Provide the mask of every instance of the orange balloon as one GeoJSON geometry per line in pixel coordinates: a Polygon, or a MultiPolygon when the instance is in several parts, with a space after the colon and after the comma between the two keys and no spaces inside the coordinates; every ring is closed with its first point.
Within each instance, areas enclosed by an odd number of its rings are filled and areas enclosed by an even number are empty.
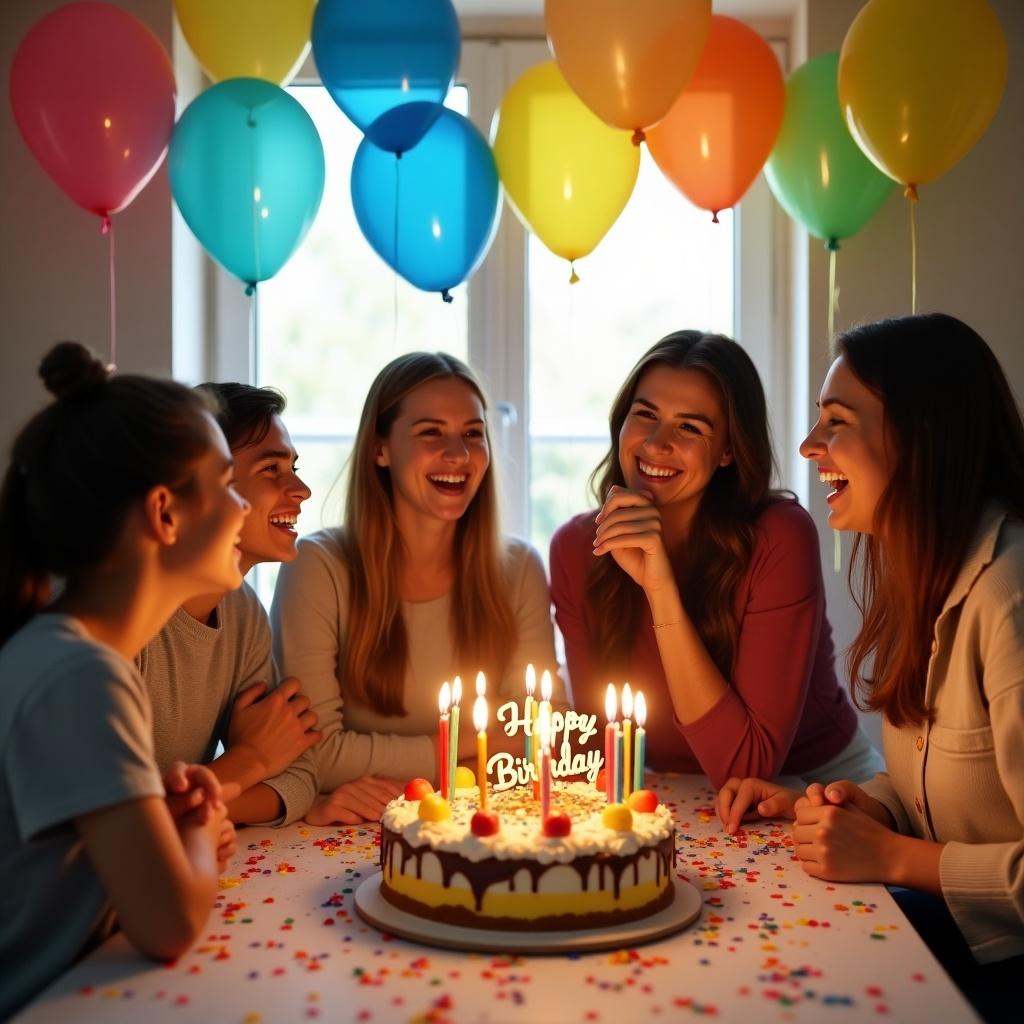
{"type": "Polygon", "coordinates": [[[545,26],[551,51],[570,87],[597,116],[613,127],[634,131],[634,143],[644,139],[643,130],[661,120],[694,73],[706,41],[711,18],[711,0],[643,0],[642,5],[617,0],[545,0],[545,26]]]}
{"type": "Polygon", "coordinates": [[[785,89],[782,71],[772,49],[756,32],[733,18],[714,15],[708,41],[692,81],[662,121],[647,133],[648,148],[665,176],[694,204],[715,214],[739,202],[767,160],[779,132],[784,111],[785,89]]]}

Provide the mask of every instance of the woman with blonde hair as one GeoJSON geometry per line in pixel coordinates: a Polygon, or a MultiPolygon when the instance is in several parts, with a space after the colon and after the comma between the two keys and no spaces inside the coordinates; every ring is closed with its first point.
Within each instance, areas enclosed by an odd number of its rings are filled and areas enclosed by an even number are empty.
{"type": "MultiPolygon", "coordinates": [[[[325,793],[306,818],[313,824],[374,820],[410,777],[438,778],[437,724],[439,687],[458,673],[467,682],[468,698],[478,669],[486,673],[493,721],[501,694],[520,701],[525,664],[555,668],[549,596],[542,561],[529,543],[500,535],[497,492],[482,388],[466,365],[448,354],[415,352],[394,359],[378,374],[366,398],[350,462],[343,527],[325,529],[300,540],[296,561],[282,567],[271,612],[279,668],[302,679],[324,736],[313,752],[319,790],[325,793]]],[[[475,750],[474,730],[463,727],[461,757],[475,750]]],[[[462,705],[467,722],[471,698],[462,705]]]]}

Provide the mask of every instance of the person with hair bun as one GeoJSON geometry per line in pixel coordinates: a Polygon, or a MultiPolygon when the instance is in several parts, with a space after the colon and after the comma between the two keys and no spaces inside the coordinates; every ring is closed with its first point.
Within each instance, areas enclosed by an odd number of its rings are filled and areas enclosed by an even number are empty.
{"type": "MultiPolygon", "coordinates": [[[[720,335],[684,330],[667,335],[641,356],[617,394],[610,415],[610,448],[590,479],[600,510],[579,515],[562,525],[552,538],[550,562],[556,618],[565,640],[570,684],[578,711],[602,714],[608,681],[627,681],[644,692],[651,715],[646,726],[648,761],[655,769],[705,773],[724,792],[737,791],[743,777],[796,774],[812,780],[840,770],[866,780],[881,762],[857,722],[855,710],[836,680],[816,529],[810,517],[791,497],[770,488],[774,466],[763,389],[753,362],[738,342],[720,335]]],[[[747,809],[747,792],[737,793],[729,824],[734,831],[747,809]]]]}
{"type": "MultiPolygon", "coordinates": [[[[491,750],[511,744],[498,727],[495,712],[504,700],[522,701],[525,664],[556,670],[548,588],[541,558],[527,542],[500,535],[497,491],[481,386],[465,363],[445,353],[414,352],[398,357],[379,372],[365,400],[349,465],[344,525],[301,538],[295,561],[281,568],[271,612],[278,665],[302,679],[324,738],[313,750],[321,796],[305,819],[314,825],[378,820],[385,805],[415,776],[438,780],[438,695],[442,682],[460,673],[464,684],[463,721],[469,721],[475,673],[485,670],[491,711],[491,750]]],[[[462,727],[460,756],[475,752],[475,731],[462,727]]],[[[553,704],[565,708],[564,688],[555,674],[553,704]]],[[[522,736],[511,741],[522,752],[522,736]]]]}
{"type": "Polygon", "coordinates": [[[158,960],[181,956],[202,930],[216,894],[218,864],[234,851],[234,835],[215,776],[205,767],[175,763],[162,779],[154,758],[150,701],[132,660],[180,604],[200,594],[236,588],[241,582],[237,539],[249,505],[234,492],[231,455],[203,396],[175,383],[134,376],[113,376],[82,346],[65,341],[44,357],[39,373],[56,400],[29,420],[14,442],[0,492],[0,781],[0,963],[0,1018],[6,1018],[110,931],[115,919],[137,950],[158,960]],[[63,581],[52,603],[50,581],[63,581]]]}

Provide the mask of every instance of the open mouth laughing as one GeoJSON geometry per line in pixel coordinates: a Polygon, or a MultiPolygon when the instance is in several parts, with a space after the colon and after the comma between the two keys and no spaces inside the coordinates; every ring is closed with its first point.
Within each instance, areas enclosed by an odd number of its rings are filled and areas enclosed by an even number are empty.
{"type": "Polygon", "coordinates": [[[275,528],[284,532],[293,537],[296,535],[296,525],[298,517],[298,510],[273,513],[269,516],[269,523],[275,528]]]}
{"type": "Polygon", "coordinates": [[[449,474],[429,474],[427,478],[436,489],[443,494],[456,496],[464,494],[468,483],[468,474],[463,473],[457,474],[451,473],[449,474]]]}
{"type": "Polygon", "coordinates": [[[667,481],[678,476],[682,471],[678,469],[670,467],[656,465],[637,458],[636,463],[639,475],[643,480],[658,483],[667,481]]]}
{"type": "Polygon", "coordinates": [[[848,485],[848,478],[843,474],[837,471],[822,469],[819,466],[819,480],[831,488],[831,489],[825,500],[830,503],[836,499],[848,485]]]}

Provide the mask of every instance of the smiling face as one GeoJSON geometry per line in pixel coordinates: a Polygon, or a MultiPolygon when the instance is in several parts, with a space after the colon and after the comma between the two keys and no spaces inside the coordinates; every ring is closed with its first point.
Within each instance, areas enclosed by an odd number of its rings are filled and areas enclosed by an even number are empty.
{"type": "Polygon", "coordinates": [[[841,355],[832,365],[821,390],[818,421],[800,447],[802,456],[817,463],[820,479],[828,486],[829,524],[834,530],[849,530],[870,534],[876,530],[875,515],[878,503],[891,478],[893,458],[885,437],[883,403],[851,371],[841,355]]]}
{"type": "Polygon", "coordinates": [[[394,506],[399,523],[407,528],[418,522],[455,522],[463,516],[476,495],[490,464],[482,401],[472,387],[457,377],[446,377],[425,382],[405,396],[387,438],[378,441],[375,460],[377,466],[386,467],[390,473],[394,506]]]}
{"type": "Polygon", "coordinates": [[[234,468],[231,455],[220,429],[209,414],[204,414],[209,421],[210,446],[197,462],[192,492],[180,499],[180,526],[174,544],[167,549],[168,565],[187,581],[192,597],[208,593],[223,592],[237,588],[242,583],[240,536],[244,521],[249,512],[249,504],[234,488],[234,468]]]}
{"type": "Polygon", "coordinates": [[[689,522],[716,470],[732,462],[725,411],[717,389],[707,375],[698,370],[677,368],[657,363],[647,368],[638,380],[631,405],[619,433],[618,442],[619,465],[627,487],[649,492],[663,512],[672,511],[682,522],[689,522]]]}
{"type": "Polygon", "coordinates": [[[295,558],[297,533],[295,526],[303,502],[310,497],[311,491],[297,474],[297,454],[281,418],[274,415],[266,436],[256,443],[234,450],[236,490],[253,506],[241,532],[242,570],[246,573],[253,565],[264,562],[287,562],[295,558]]]}

